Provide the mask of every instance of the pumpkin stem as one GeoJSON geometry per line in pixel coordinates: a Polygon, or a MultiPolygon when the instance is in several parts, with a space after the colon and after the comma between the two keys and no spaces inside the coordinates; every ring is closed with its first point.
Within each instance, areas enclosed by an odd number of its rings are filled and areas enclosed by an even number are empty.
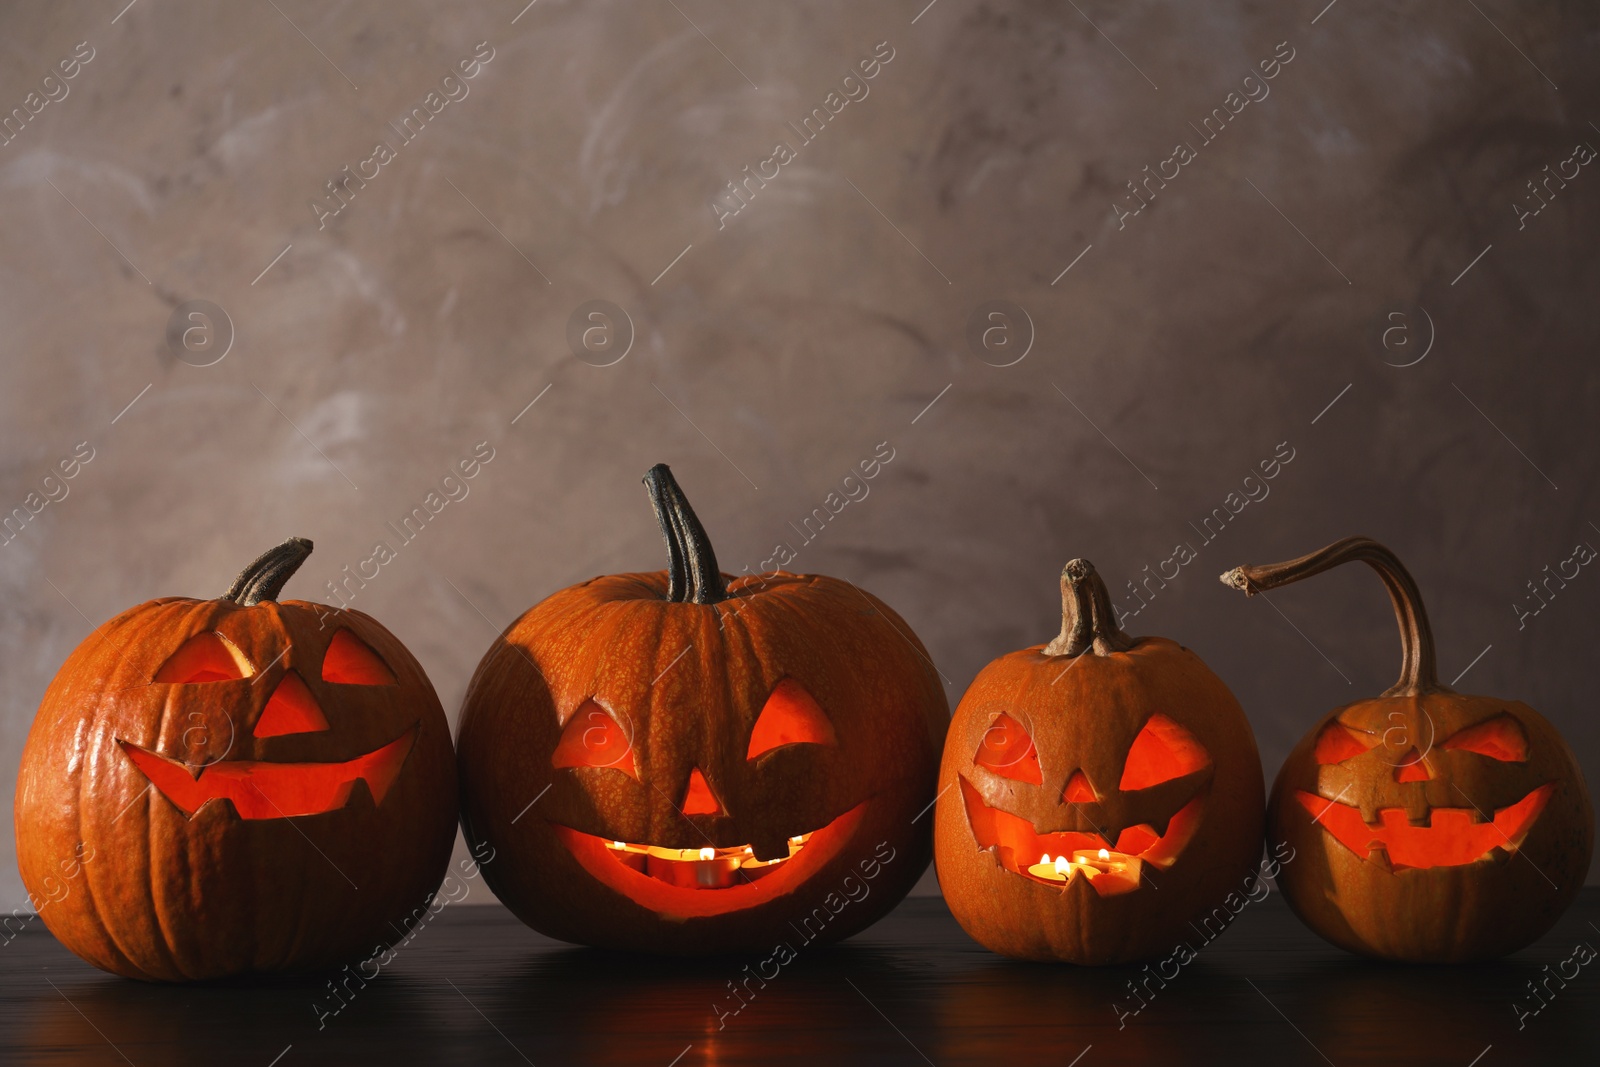
{"type": "Polygon", "coordinates": [[[1251,595],[1304,579],[1355,559],[1366,563],[1378,573],[1389,594],[1399,627],[1403,657],[1399,681],[1382,696],[1413,696],[1431,692],[1449,691],[1437,679],[1434,643],[1420,592],[1412,576],[1390,549],[1366,537],[1348,537],[1297,559],[1260,566],[1242,565],[1219,576],[1223,583],[1251,595]]]}
{"type": "Polygon", "coordinates": [[[1081,558],[1070,561],[1063,570],[1061,580],[1063,619],[1061,633],[1043,649],[1044,654],[1052,656],[1077,656],[1089,650],[1100,656],[1131,649],[1138,641],[1118,628],[1106,585],[1090,561],[1081,558]]]}
{"type": "Polygon", "coordinates": [[[651,468],[643,479],[649,491],[652,505],[667,545],[669,586],[667,600],[677,603],[713,604],[729,598],[710,539],[667,465],[657,464],[651,468]]]}
{"type": "Polygon", "coordinates": [[[262,554],[244,569],[221,598],[235,602],[243,606],[253,606],[261,602],[276,600],[283,587],[313,550],[313,541],[300,537],[292,537],[262,554]]]}

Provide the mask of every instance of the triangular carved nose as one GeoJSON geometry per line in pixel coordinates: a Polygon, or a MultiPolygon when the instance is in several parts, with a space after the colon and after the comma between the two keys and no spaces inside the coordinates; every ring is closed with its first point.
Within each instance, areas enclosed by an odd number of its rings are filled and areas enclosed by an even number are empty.
{"type": "Polygon", "coordinates": [[[258,738],[329,730],[329,724],[309,689],[296,671],[288,670],[284,675],[269,700],[254,728],[253,735],[258,738]]]}
{"type": "Polygon", "coordinates": [[[1396,765],[1395,778],[1396,782],[1414,782],[1431,780],[1433,776],[1414,746],[1396,765]]]}
{"type": "Polygon", "coordinates": [[[685,815],[721,815],[723,811],[701,770],[697,767],[692,770],[686,795],[680,810],[685,815]]]}
{"type": "Polygon", "coordinates": [[[1063,795],[1063,801],[1070,803],[1095,803],[1099,799],[1083,771],[1080,769],[1075,771],[1066,784],[1063,795]]]}

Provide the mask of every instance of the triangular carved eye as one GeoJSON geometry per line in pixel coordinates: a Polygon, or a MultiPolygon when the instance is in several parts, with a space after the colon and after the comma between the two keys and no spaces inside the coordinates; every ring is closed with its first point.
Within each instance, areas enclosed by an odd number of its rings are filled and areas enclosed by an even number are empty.
{"type": "Polygon", "coordinates": [[[1319,765],[1336,764],[1367,752],[1377,744],[1378,737],[1352,729],[1335,720],[1327,724],[1319,735],[1314,750],[1314,758],[1319,765]]]}
{"type": "Polygon", "coordinates": [[[1203,746],[1183,727],[1165,716],[1158,714],[1148,720],[1132,744],[1119,787],[1124,791],[1148,788],[1194,772],[1210,764],[1211,760],[1203,746]]]}
{"type": "Polygon", "coordinates": [[[1009,715],[1002,712],[993,722],[986,731],[974,760],[976,764],[1004,777],[1033,784],[1043,784],[1042,771],[1033,740],[1023,724],[1009,715]]]}
{"type": "Polygon", "coordinates": [[[775,748],[793,744],[818,744],[832,746],[838,744],[834,728],[817,702],[800,684],[791,679],[784,679],[773,689],[757,719],[747,751],[747,760],[755,758],[775,748]]]}
{"type": "Polygon", "coordinates": [[[364,685],[393,685],[397,683],[394,674],[377,653],[346,628],[341,628],[334,635],[324,656],[322,668],[322,680],[330,683],[364,685]]]}
{"type": "Polygon", "coordinates": [[[191,684],[248,678],[254,675],[255,669],[236,646],[216,632],[204,632],[191,637],[158,669],[153,680],[159,683],[191,684]]]}
{"type": "Polygon", "coordinates": [[[552,765],[557,768],[595,767],[619,770],[637,779],[638,773],[630,737],[601,705],[591,699],[585,701],[567,722],[552,759],[552,765]]]}
{"type": "Polygon", "coordinates": [[[1527,737],[1520,723],[1510,715],[1505,713],[1459,731],[1441,743],[1441,747],[1448,750],[1468,751],[1502,761],[1521,762],[1528,760],[1527,737]]]}

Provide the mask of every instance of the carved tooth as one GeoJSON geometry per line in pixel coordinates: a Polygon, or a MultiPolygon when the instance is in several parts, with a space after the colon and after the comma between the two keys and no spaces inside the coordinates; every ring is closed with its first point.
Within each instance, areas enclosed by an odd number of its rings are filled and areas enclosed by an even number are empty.
{"type": "Polygon", "coordinates": [[[1393,867],[1388,854],[1386,846],[1380,842],[1373,841],[1369,846],[1367,861],[1378,866],[1387,872],[1393,873],[1393,867]]]}
{"type": "Polygon", "coordinates": [[[782,858],[787,858],[790,854],[787,838],[781,837],[774,838],[769,835],[761,839],[754,840],[750,844],[756,858],[765,861],[782,858]]]}
{"type": "Polygon", "coordinates": [[[358,777],[349,784],[349,790],[345,802],[341,805],[336,802],[332,811],[340,808],[352,810],[359,809],[374,809],[378,806],[366,778],[358,777]]]}
{"type": "Polygon", "coordinates": [[[207,799],[193,815],[185,818],[200,819],[211,819],[227,821],[242,821],[233,800],[227,797],[215,797],[207,799]]]}

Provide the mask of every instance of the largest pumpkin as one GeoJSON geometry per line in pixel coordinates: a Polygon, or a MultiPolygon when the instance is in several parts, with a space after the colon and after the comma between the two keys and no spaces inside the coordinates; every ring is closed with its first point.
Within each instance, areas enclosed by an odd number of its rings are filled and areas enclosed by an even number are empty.
{"type": "Polygon", "coordinates": [[[646,478],[669,551],[669,570],[598,577],[550,596],[515,621],[482,659],[466,696],[458,737],[465,834],[474,847],[492,846],[497,859],[483,870],[497,896],[532,928],[564,940],[619,949],[688,953],[773,949],[842,938],[875,921],[903,897],[929,863],[933,782],[948,711],[938,678],[920,642],[893,610],[847,581],[781,572],[735,578],[720,573],[709,540],[667,468],[658,464],[646,478]]]}
{"type": "Polygon", "coordinates": [[[47,690],[24,747],[15,801],[18,862],[24,882],[46,925],[66,947],[100,968],[130,977],[171,982],[324,967],[374,951],[401,936],[441,881],[454,839],[456,800],[448,723],[424,671],[396,637],[366,614],[277,599],[279,590],[311,550],[311,542],[296,537],[259,557],[218,599],[164,598],[138,605],[97,628],[69,657],[47,690]]]}

